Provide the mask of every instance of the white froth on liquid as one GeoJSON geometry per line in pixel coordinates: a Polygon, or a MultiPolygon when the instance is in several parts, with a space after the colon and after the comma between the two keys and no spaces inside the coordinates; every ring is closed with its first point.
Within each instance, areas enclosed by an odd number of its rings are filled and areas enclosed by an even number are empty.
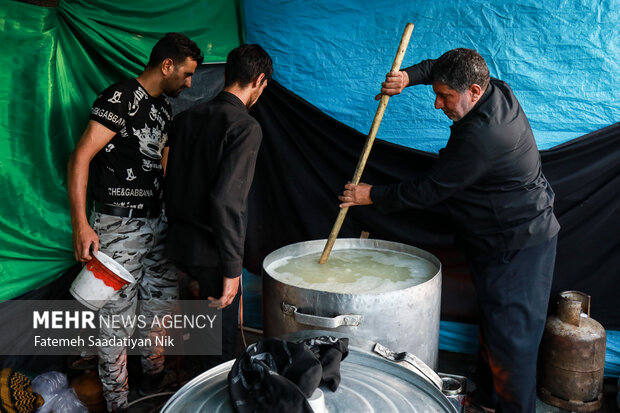
{"type": "Polygon", "coordinates": [[[366,249],[333,250],[326,263],[322,265],[318,263],[321,253],[315,253],[294,257],[288,257],[273,262],[266,269],[269,275],[281,282],[303,288],[339,293],[377,293],[393,291],[408,288],[422,283],[430,279],[439,271],[434,264],[423,258],[407,253],[388,250],[366,249]]]}

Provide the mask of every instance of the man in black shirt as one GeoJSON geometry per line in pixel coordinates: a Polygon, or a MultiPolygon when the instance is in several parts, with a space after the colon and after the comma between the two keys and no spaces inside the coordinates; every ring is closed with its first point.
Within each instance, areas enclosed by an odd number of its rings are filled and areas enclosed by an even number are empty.
{"type": "MultiPolygon", "coordinates": [[[[553,213],[554,194],[541,170],[540,156],[528,121],[519,103],[506,83],[490,77],[486,62],[475,50],[453,49],[436,60],[426,60],[399,72],[389,72],[381,92],[391,96],[399,93],[407,86],[422,84],[432,85],[436,95],[435,108],[440,109],[454,122],[446,147],[440,150],[438,159],[426,174],[397,184],[377,186],[347,184],[341,198],[341,207],[373,204],[383,212],[414,208],[427,208],[442,202],[447,206],[457,229],[457,239],[466,252],[480,307],[481,359],[492,375],[492,383],[488,391],[497,401],[500,412],[535,412],[536,363],[538,347],[545,323],[554,265],[557,236],[559,225],[553,213]]],[[[484,387],[484,371],[479,371],[480,386],[484,387]]]]}
{"type": "Polygon", "coordinates": [[[167,245],[169,256],[185,271],[199,282],[201,299],[211,300],[210,306],[222,309],[222,357],[209,357],[205,368],[232,358],[234,354],[239,302],[239,278],[241,274],[246,230],[246,213],[247,197],[253,178],[256,160],[262,137],[260,125],[247,111],[258,100],[272,74],[272,62],[268,54],[258,45],[243,45],[229,52],[225,68],[225,88],[213,100],[196,106],[178,115],[173,123],[170,136],[170,150],[165,200],[170,227],[167,245]]]}
{"type": "MultiPolygon", "coordinates": [[[[179,298],[175,267],[166,259],[163,249],[167,226],[162,209],[162,192],[168,131],[172,118],[171,106],[164,94],[175,98],[183,89],[191,86],[191,77],[204,57],[195,43],[182,34],[169,33],[153,47],[147,67],[138,77],[115,84],[104,90],[94,103],[88,125],[70,158],[68,168],[68,184],[73,232],[73,241],[76,260],[84,262],[92,259],[90,248],[95,255],[100,250],[125,267],[137,281],[120,291],[99,311],[102,317],[114,316],[134,317],[140,299],[140,312],[150,319],[158,314],[170,314],[170,300],[179,298]],[[86,213],[86,195],[90,175],[93,204],[89,222],[86,213]]],[[[127,406],[128,384],[125,347],[100,347],[99,352],[99,372],[103,385],[108,411],[123,410],[127,406]]],[[[143,349],[142,367],[146,375],[141,383],[157,383],[164,374],[164,359],[161,346],[143,349]]],[[[109,342],[112,337],[130,337],[134,331],[132,326],[118,329],[102,326],[99,337],[109,342]]],[[[157,331],[140,329],[141,338],[152,338],[166,334],[163,328],[157,331]]]]}

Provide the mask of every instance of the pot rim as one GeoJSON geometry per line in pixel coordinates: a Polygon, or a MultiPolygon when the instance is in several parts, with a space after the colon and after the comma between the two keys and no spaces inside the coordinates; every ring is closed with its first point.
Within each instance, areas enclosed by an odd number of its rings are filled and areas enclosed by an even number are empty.
{"type": "Polygon", "coordinates": [[[284,253],[288,250],[295,250],[302,247],[315,247],[299,256],[311,254],[317,252],[321,252],[327,240],[321,239],[298,242],[281,247],[271,252],[264,258],[262,268],[262,273],[277,282],[303,291],[327,294],[333,294],[339,296],[359,296],[363,295],[367,296],[371,295],[378,296],[409,291],[411,289],[418,288],[436,281],[437,277],[441,278],[442,269],[442,265],[439,259],[434,255],[427,251],[407,244],[386,240],[366,238],[338,238],[333,246],[332,251],[352,248],[383,250],[388,250],[410,254],[426,260],[432,263],[437,268],[437,272],[424,282],[405,288],[388,291],[380,292],[341,293],[303,287],[287,283],[276,278],[267,271],[267,267],[277,260],[292,255],[284,253]],[[341,244],[353,244],[346,248],[341,244]],[[376,247],[377,243],[386,247],[376,247]]]}

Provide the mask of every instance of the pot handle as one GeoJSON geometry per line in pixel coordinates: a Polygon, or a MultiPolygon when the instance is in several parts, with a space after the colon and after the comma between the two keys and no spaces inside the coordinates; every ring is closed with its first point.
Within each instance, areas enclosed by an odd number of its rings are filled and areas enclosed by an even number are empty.
{"type": "Polygon", "coordinates": [[[441,391],[443,387],[443,381],[432,369],[416,356],[410,353],[406,352],[397,353],[378,343],[376,343],[373,349],[374,352],[389,360],[396,362],[411,370],[439,388],[441,391]]]}
{"type": "Polygon", "coordinates": [[[296,322],[301,324],[324,328],[336,328],[342,326],[359,326],[362,320],[362,315],[338,315],[334,317],[326,317],[300,313],[297,307],[293,306],[293,305],[282,302],[282,312],[287,315],[293,315],[296,322]]]}

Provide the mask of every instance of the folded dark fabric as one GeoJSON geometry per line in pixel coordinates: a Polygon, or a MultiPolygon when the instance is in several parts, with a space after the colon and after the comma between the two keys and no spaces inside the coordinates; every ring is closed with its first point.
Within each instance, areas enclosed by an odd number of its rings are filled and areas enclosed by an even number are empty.
{"type": "Polygon", "coordinates": [[[248,347],[244,353],[236,360],[228,376],[230,396],[235,410],[239,413],[265,412],[270,413],[288,413],[292,412],[313,413],[307,400],[320,384],[326,384],[332,391],[336,390],[340,381],[339,365],[341,360],[348,354],[348,339],[339,339],[332,337],[318,337],[295,343],[272,338],[265,339],[248,347]]]}
{"type": "Polygon", "coordinates": [[[340,362],[345,359],[348,354],[348,338],[340,339],[328,336],[312,338],[303,341],[309,349],[321,363],[322,369],[322,377],[320,385],[326,385],[331,391],[336,391],[339,385],[341,379],[340,374],[340,362]]]}

